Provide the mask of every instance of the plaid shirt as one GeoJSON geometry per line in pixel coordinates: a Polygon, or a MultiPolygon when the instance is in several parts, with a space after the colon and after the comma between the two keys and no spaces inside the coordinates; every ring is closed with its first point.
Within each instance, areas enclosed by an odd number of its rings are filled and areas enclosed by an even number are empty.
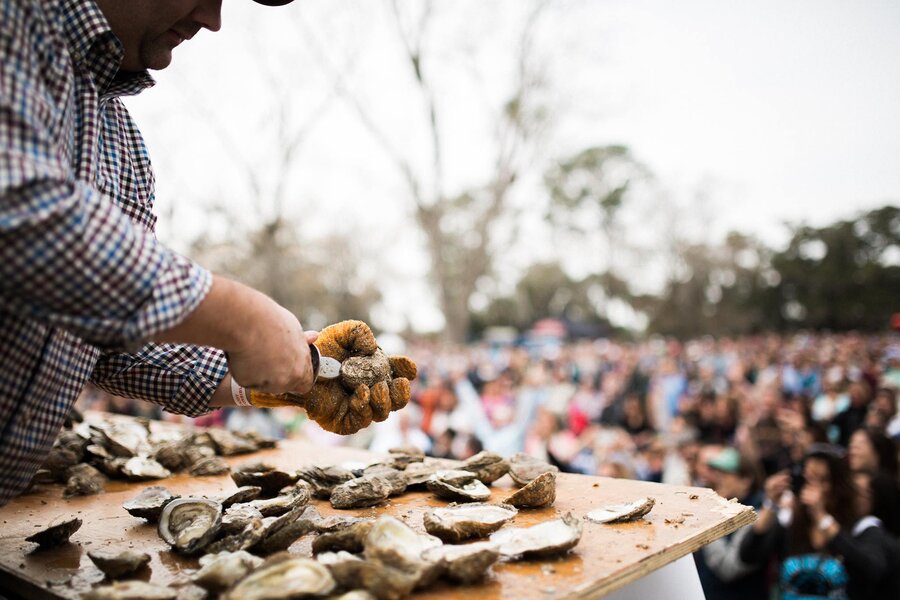
{"type": "Polygon", "coordinates": [[[212,274],[160,245],[154,237],[154,180],[144,140],[118,97],[136,94],[154,83],[147,73],[117,74],[124,50],[93,0],[0,0],[0,243],[0,506],[25,488],[49,450],[69,409],[88,380],[114,394],[153,401],[178,414],[197,415],[210,411],[207,403],[228,369],[224,354],[218,350],[173,344],[143,344],[154,335],[177,324],[201,302],[211,286],[212,274]]]}

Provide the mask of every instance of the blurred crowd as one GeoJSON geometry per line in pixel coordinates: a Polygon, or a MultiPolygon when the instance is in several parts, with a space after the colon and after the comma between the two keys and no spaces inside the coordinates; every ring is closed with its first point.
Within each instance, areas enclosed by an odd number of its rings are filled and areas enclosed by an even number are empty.
{"type": "MultiPolygon", "coordinates": [[[[705,547],[694,556],[707,598],[766,598],[776,589],[785,597],[900,598],[900,490],[898,480],[900,337],[895,335],[800,334],[791,336],[768,335],[730,339],[703,338],[684,343],[661,339],[630,343],[601,340],[560,343],[549,341],[521,345],[483,344],[457,348],[421,344],[407,349],[421,369],[409,407],[347,440],[330,435],[305,422],[301,411],[220,411],[206,418],[236,429],[253,428],[270,435],[303,435],[321,443],[350,443],[380,451],[410,443],[437,457],[465,458],[484,449],[507,455],[522,451],[558,466],[562,471],[706,487],[759,509],[757,522],[705,547]]],[[[98,407],[130,413],[129,406],[103,406],[98,407]]]]}

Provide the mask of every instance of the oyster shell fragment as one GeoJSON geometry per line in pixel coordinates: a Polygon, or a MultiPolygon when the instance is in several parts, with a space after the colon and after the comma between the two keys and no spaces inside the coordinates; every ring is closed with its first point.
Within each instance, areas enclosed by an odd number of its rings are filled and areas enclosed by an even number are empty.
{"type": "Polygon", "coordinates": [[[591,511],[585,515],[586,520],[596,523],[617,523],[636,520],[644,516],[649,513],[655,504],[655,499],[650,497],[645,497],[632,502],[614,505],[608,505],[591,511]]]}
{"type": "Polygon", "coordinates": [[[193,497],[186,497],[170,501],[163,510],[159,520],[158,529],[160,537],[176,550],[186,554],[192,554],[200,551],[215,538],[222,518],[222,507],[219,502],[205,498],[193,497]]]}
{"type": "Polygon", "coordinates": [[[447,542],[456,543],[466,539],[484,537],[492,533],[514,518],[518,511],[513,506],[479,503],[473,503],[439,508],[425,512],[423,516],[423,522],[427,532],[447,542]]]}
{"type": "Polygon", "coordinates": [[[544,522],[528,528],[506,528],[492,534],[489,540],[498,544],[500,552],[504,557],[513,558],[534,558],[551,556],[564,553],[577,545],[582,534],[582,522],[569,512],[560,519],[544,522]]]}
{"type": "Polygon", "coordinates": [[[130,514],[135,517],[145,519],[150,522],[157,522],[165,506],[170,502],[180,497],[172,494],[167,488],[160,486],[151,486],[144,489],[135,497],[122,504],[123,508],[130,514]]]}
{"type": "Polygon", "coordinates": [[[225,596],[226,600],[284,600],[324,595],[333,591],[336,586],[334,579],[326,567],[314,560],[297,557],[291,557],[278,560],[260,567],[239,581],[225,596]]]}
{"type": "Polygon", "coordinates": [[[529,483],[507,498],[505,502],[518,508],[540,508],[552,505],[556,497],[556,473],[548,471],[539,475],[529,483]]]}
{"type": "Polygon", "coordinates": [[[144,552],[128,549],[94,549],[87,553],[92,562],[110,579],[116,579],[133,573],[148,565],[151,559],[150,555],[144,552]]]}
{"type": "Polygon", "coordinates": [[[82,525],[82,520],[78,518],[71,518],[55,523],[44,529],[25,538],[26,541],[37,543],[42,548],[53,548],[68,543],[69,539],[82,525]]]}

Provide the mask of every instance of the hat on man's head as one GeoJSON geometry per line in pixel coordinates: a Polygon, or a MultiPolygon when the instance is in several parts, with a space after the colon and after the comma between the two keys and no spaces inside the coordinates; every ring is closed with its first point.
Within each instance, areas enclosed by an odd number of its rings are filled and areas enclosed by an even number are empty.
{"type": "Polygon", "coordinates": [[[716,470],[728,473],[736,474],[740,471],[741,461],[740,453],[734,448],[730,447],[726,447],[707,461],[707,466],[716,470]]]}
{"type": "Polygon", "coordinates": [[[293,1],[291,0],[253,0],[256,2],[268,6],[280,6],[285,5],[293,1]]]}

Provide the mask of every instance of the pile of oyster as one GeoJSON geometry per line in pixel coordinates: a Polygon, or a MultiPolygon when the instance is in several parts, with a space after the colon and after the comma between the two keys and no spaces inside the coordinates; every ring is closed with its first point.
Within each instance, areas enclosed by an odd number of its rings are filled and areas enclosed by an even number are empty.
{"type": "Polygon", "coordinates": [[[213,428],[202,431],[189,431],[172,427],[152,431],[148,419],[111,419],[97,422],[78,422],[61,432],[42,466],[36,473],[32,483],[64,483],[64,496],[90,495],[103,492],[107,478],[139,481],[163,479],[175,472],[187,470],[193,476],[219,475],[229,472],[229,466],[221,457],[253,452],[261,449],[274,447],[275,442],[252,433],[248,434],[213,428]]]}

